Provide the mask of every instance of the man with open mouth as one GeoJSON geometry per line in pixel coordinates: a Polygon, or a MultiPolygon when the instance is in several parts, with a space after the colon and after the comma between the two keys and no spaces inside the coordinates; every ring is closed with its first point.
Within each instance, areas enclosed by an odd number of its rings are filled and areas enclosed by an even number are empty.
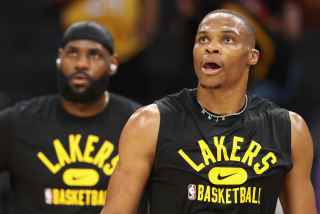
{"type": "Polygon", "coordinates": [[[251,66],[257,63],[259,56],[259,51],[255,49],[255,29],[245,17],[233,11],[223,9],[210,12],[200,23],[195,40],[193,52],[194,60],[194,68],[199,81],[197,89],[184,89],[179,93],[168,96],[140,109],[130,118],[121,135],[119,147],[120,160],[110,180],[106,201],[102,214],[134,214],[145,187],[150,201],[151,213],[167,214],[274,214],[278,196],[285,213],[294,214],[317,214],[313,187],[310,180],[310,172],[313,158],[312,140],[304,120],[297,114],[278,107],[269,101],[246,92],[249,70],[251,66]]]}

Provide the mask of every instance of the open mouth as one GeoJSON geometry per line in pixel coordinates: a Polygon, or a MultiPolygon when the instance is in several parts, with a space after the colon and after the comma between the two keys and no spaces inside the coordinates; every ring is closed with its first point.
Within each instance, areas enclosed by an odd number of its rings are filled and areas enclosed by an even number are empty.
{"type": "Polygon", "coordinates": [[[87,76],[83,74],[79,73],[77,74],[75,74],[71,79],[71,80],[74,84],[79,85],[86,84],[89,80],[87,76]]]}
{"type": "Polygon", "coordinates": [[[209,63],[206,63],[202,66],[207,70],[212,70],[219,69],[222,67],[217,64],[212,62],[207,62],[209,63]]]}
{"type": "Polygon", "coordinates": [[[202,68],[202,72],[207,75],[213,75],[221,71],[222,67],[223,67],[223,63],[219,60],[215,58],[211,57],[208,57],[201,61],[202,68]]]}

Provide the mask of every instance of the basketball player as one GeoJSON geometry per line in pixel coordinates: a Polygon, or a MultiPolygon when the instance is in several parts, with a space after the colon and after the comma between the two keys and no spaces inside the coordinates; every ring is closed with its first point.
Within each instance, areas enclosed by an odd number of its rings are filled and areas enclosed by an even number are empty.
{"type": "MultiPolygon", "coordinates": [[[[140,105],[126,98],[107,91],[110,77],[117,72],[118,62],[117,56],[114,52],[114,46],[112,36],[106,28],[94,22],[80,22],[73,25],[65,32],[62,42],[62,47],[59,51],[57,60],[58,74],[58,87],[60,94],[45,96],[22,102],[0,112],[0,170],[8,169],[12,175],[13,188],[16,205],[16,213],[23,214],[73,213],[92,214],[100,212],[105,202],[106,189],[111,175],[119,159],[117,152],[120,134],[126,122],[132,114],[140,105]]],[[[143,205],[138,213],[145,213],[147,207],[143,205]]]]}
{"type": "Polygon", "coordinates": [[[317,214],[313,188],[310,181],[310,172],[312,160],[312,141],[306,124],[299,115],[276,106],[268,100],[246,93],[249,68],[258,62],[259,53],[255,48],[255,31],[251,23],[241,15],[231,10],[217,10],[208,14],[199,25],[193,52],[195,69],[199,82],[197,89],[184,89],[180,93],[168,96],[151,105],[141,108],[130,118],[121,135],[119,148],[120,160],[111,178],[103,214],[134,214],[146,185],[152,213],[229,214],[274,214],[278,196],[279,196],[285,213],[296,214],[306,213],[317,214]]]}

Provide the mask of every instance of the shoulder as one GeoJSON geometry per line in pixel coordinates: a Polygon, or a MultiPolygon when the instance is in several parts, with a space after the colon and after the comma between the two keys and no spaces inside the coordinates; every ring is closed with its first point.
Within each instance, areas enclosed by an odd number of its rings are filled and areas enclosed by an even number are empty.
{"type": "Polygon", "coordinates": [[[137,110],[129,119],[126,126],[129,126],[133,128],[131,129],[138,130],[144,130],[146,129],[159,127],[160,121],[160,114],[158,106],[155,104],[152,104],[145,106],[137,110]]]}
{"type": "Polygon", "coordinates": [[[119,151],[127,148],[131,148],[132,146],[137,147],[142,147],[150,153],[154,158],[155,154],[155,150],[159,133],[160,121],[160,115],[159,110],[156,104],[153,104],[146,106],[139,109],[131,116],[124,128],[121,135],[119,146],[119,151]]]}
{"type": "Polygon", "coordinates": [[[313,145],[311,136],[308,128],[307,125],[302,117],[296,113],[291,111],[289,112],[291,124],[291,142],[292,156],[293,160],[298,157],[302,155],[302,156],[307,155],[313,156],[313,145]]]}
{"type": "Polygon", "coordinates": [[[289,111],[290,118],[291,124],[291,128],[292,136],[296,137],[300,137],[302,135],[309,135],[309,131],[307,125],[302,117],[298,114],[294,112],[289,111]]]}
{"type": "Polygon", "coordinates": [[[190,97],[195,96],[197,90],[196,88],[194,89],[184,89],[179,92],[174,94],[168,95],[159,100],[155,101],[155,103],[158,107],[161,113],[178,111],[181,112],[186,106],[190,105],[192,98],[190,97]]]}
{"type": "Polygon", "coordinates": [[[116,105],[118,107],[125,108],[132,111],[133,112],[142,107],[142,105],[126,97],[110,92],[109,91],[110,99],[110,103],[112,103],[116,105]]]}
{"type": "Polygon", "coordinates": [[[281,121],[285,120],[289,123],[289,111],[285,109],[278,106],[271,101],[260,97],[256,95],[252,95],[248,92],[247,95],[249,100],[249,104],[248,108],[253,112],[260,115],[264,115],[267,118],[277,121],[281,121]]]}
{"type": "Polygon", "coordinates": [[[289,112],[289,113],[291,121],[292,126],[295,130],[296,131],[301,132],[304,125],[305,127],[306,125],[306,124],[303,118],[298,114],[294,112],[290,111],[289,112]]]}
{"type": "Polygon", "coordinates": [[[24,101],[17,102],[17,103],[1,111],[0,114],[3,114],[11,112],[12,113],[18,116],[19,115],[22,113],[31,113],[29,114],[35,113],[41,111],[45,108],[47,107],[51,107],[53,103],[57,103],[58,99],[59,101],[59,95],[57,94],[53,94],[55,95],[49,95],[36,97],[32,99],[24,101]]]}

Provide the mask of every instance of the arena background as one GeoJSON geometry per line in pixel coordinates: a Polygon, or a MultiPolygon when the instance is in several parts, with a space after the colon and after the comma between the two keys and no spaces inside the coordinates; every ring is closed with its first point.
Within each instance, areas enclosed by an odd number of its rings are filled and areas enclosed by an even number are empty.
{"type": "MultiPolygon", "coordinates": [[[[313,138],[315,155],[312,173],[312,180],[316,193],[320,179],[317,179],[318,157],[320,146],[320,95],[320,70],[318,65],[320,58],[320,0],[238,0],[232,1],[214,0],[56,0],[1,0],[0,5],[0,110],[19,101],[46,94],[56,93],[56,69],[55,60],[64,30],[74,22],[85,20],[93,20],[106,26],[114,34],[116,48],[121,64],[117,75],[111,78],[110,91],[124,95],[146,105],[168,94],[178,92],[184,88],[193,88],[197,86],[197,80],[193,69],[192,50],[197,26],[205,14],[216,9],[223,8],[235,10],[246,16],[255,26],[257,33],[257,48],[261,51],[260,62],[251,69],[248,88],[249,92],[271,100],[281,107],[297,112],[306,120],[313,138]]],[[[0,173],[0,213],[9,214],[15,213],[10,192],[9,172],[0,173]]],[[[282,213],[281,208],[277,208],[276,214],[282,213]]]]}

